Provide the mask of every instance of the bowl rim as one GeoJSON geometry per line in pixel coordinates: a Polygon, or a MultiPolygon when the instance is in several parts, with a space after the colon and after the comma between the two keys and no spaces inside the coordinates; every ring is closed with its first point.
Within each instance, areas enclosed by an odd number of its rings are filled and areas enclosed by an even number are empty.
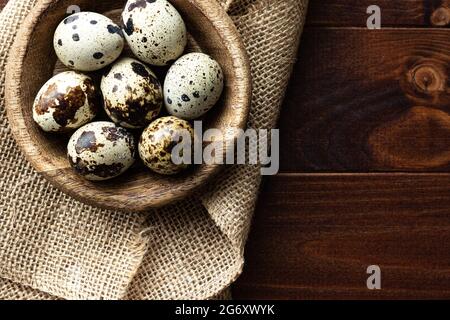
{"type": "MultiPolygon", "coordinates": [[[[58,172],[65,169],[47,165],[46,158],[40,151],[40,147],[34,145],[28,142],[32,139],[27,129],[25,119],[22,115],[21,91],[22,73],[24,62],[30,41],[41,18],[46,12],[50,11],[55,4],[63,0],[44,0],[38,2],[25,19],[18,30],[15,40],[9,52],[9,57],[7,63],[5,85],[5,106],[10,129],[17,144],[27,160],[37,172],[59,190],[81,202],[87,204],[105,209],[133,212],[139,212],[164,206],[187,197],[203,186],[223,169],[224,165],[204,165],[200,175],[196,172],[190,174],[196,179],[190,179],[189,188],[180,189],[169,197],[162,197],[156,202],[152,199],[140,199],[139,203],[129,202],[113,203],[96,198],[95,200],[74,190],[75,189],[66,185],[67,180],[58,172]]],[[[252,81],[249,58],[241,37],[234,23],[218,2],[207,0],[184,0],[195,6],[204,17],[209,20],[216,30],[223,44],[228,47],[235,72],[235,77],[247,83],[239,91],[242,108],[241,117],[234,123],[238,129],[246,129],[252,96],[252,81]]],[[[237,133],[230,139],[237,139],[237,133]]]]}

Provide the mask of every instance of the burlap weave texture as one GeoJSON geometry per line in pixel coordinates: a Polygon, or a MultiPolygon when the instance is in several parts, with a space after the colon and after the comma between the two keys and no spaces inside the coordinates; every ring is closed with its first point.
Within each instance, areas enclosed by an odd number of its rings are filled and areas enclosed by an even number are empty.
{"type": "MultiPolygon", "coordinates": [[[[31,168],[16,146],[9,129],[4,107],[4,84],[6,59],[19,25],[37,0],[10,0],[0,15],[0,76],[0,299],[202,299],[218,297],[240,275],[244,263],[243,254],[261,179],[259,168],[255,166],[229,166],[208,188],[208,194],[199,195],[162,209],[140,214],[133,214],[104,210],[82,204],[54,188],[31,168]]],[[[219,0],[228,11],[240,32],[250,56],[254,85],[252,106],[248,126],[254,128],[271,128],[275,126],[295,58],[308,0],[219,0]]]]}

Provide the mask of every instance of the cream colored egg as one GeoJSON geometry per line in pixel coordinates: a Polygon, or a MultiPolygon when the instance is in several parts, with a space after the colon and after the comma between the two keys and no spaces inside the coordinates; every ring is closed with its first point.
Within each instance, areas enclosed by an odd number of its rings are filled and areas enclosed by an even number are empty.
{"type": "MultiPolygon", "coordinates": [[[[172,160],[172,153],[176,145],[182,141],[183,137],[187,136],[190,137],[190,142],[193,147],[194,139],[194,131],[191,125],[187,121],[171,116],[158,119],[152,123],[144,130],[139,143],[139,154],[145,165],[155,172],[165,175],[174,175],[184,170],[189,167],[189,164],[175,164],[172,160]]],[[[182,153],[177,155],[182,157],[182,153]]]]}
{"type": "Polygon", "coordinates": [[[102,77],[101,88],[103,94],[105,111],[114,122],[122,126],[129,128],[144,128],[156,118],[159,114],[163,105],[163,97],[162,86],[154,73],[149,68],[139,61],[129,58],[123,58],[113,65],[113,67],[102,77]]]}
{"type": "Polygon", "coordinates": [[[86,75],[73,71],[67,71],[59,74],[50,79],[40,90],[35,99],[33,107],[33,119],[39,125],[41,129],[47,132],[62,132],[76,129],[92,120],[96,115],[101,100],[99,90],[97,90],[92,79],[86,75]]]}
{"type": "Polygon", "coordinates": [[[91,12],[81,12],[72,15],[63,20],[56,29],[54,36],[54,47],[57,55],[63,64],[72,69],[83,71],[93,71],[101,69],[115,61],[119,57],[123,50],[125,42],[121,28],[110,19],[100,14],[91,12]]]}
{"type": "Polygon", "coordinates": [[[98,181],[107,180],[119,176],[132,166],[135,160],[135,155],[136,149],[133,136],[125,129],[117,126],[113,123],[104,121],[90,123],[77,130],[70,139],[68,146],[68,158],[71,165],[75,171],[86,179],[94,181],[98,181]]]}
{"type": "Polygon", "coordinates": [[[164,99],[166,108],[169,113],[180,118],[190,120],[199,118],[209,111],[219,100],[223,91],[224,85],[224,76],[220,65],[208,55],[201,53],[191,53],[183,56],[175,62],[169,70],[165,79],[164,88],[164,99]]]}
{"type": "Polygon", "coordinates": [[[166,0],[154,0],[150,1],[138,0],[129,0],[126,5],[122,15],[124,27],[124,34],[129,46],[135,55],[141,60],[152,65],[163,66],[168,64],[182,55],[187,43],[187,35],[185,23],[177,10],[166,0]]]}

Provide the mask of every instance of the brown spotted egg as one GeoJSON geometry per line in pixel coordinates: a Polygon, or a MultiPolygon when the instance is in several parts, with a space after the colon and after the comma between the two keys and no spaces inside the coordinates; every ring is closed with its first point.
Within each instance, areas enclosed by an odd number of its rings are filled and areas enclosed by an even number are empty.
{"type": "Polygon", "coordinates": [[[224,88],[224,79],[222,69],[218,62],[208,55],[201,53],[190,53],[177,60],[170,68],[165,79],[164,90],[165,106],[169,113],[180,118],[190,120],[199,118],[209,111],[219,100],[224,88]]]}
{"type": "Polygon", "coordinates": [[[100,14],[91,12],[81,12],[72,15],[63,20],[56,29],[54,36],[54,47],[57,55],[63,64],[72,69],[83,71],[96,71],[112,63],[119,57],[123,50],[125,42],[121,28],[110,19],[100,14]]]}
{"type": "Polygon", "coordinates": [[[112,122],[102,122],[89,123],[76,131],[70,139],[68,146],[68,158],[71,165],[78,174],[89,180],[96,181],[107,180],[119,176],[132,166],[135,160],[135,154],[136,150],[133,136],[126,129],[119,127],[112,122]]]}
{"type": "Polygon", "coordinates": [[[59,74],[50,79],[40,90],[35,99],[33,107],[33,119],[39,125],[41,129],[47,132],[62,132],[76,129],[89,122],[96,116],[100,100],[100,92],[96,88],[92,79],[86,75],[73,71],[67,71],[59,74]]]}
{"type": "Polygon", "coordinates": [[[181,16],[175,8],[166,0],[129,0],[126,5],[122,15],[124,27],[124,34],[129,46],[135,55],[141,60],[152,65],[163,66],[168,64],[182,55],[187,43],[186,26],[181,16]]]}
{"type": "MultiPolygon", "coordinates": [[[[178,173],[187,168],[190,164],[175,164],[172,160],[172,152],[175,146],[182,142],[183,142],[183,137],[190,136],[190,142],[184,141],[186,143],[190,143],[193,147],[194,139],[194,131],[192,127],[187,121],[179,119],[172,116],[171,116],[158,119],[152,123],[144,130],[139,143],[139,154],[145,165],[155,172],[164,175],[173,175],[178,173]]],[[[178,156],[183,157],[182,150],[181,147],[178,156]]]]}
{"type": "Polygon", "coordinates": [[[107,71],[102,78],[101,87],[104,99],[104,107],[109,117],[116,123],[127,128],[143,128],[153,121],[160,113],[163,103],[163,99],[162,86],[154,73],[147,66],[136,60],[129,58],[123,58],[113,65],[111,69],[107,71]]]}

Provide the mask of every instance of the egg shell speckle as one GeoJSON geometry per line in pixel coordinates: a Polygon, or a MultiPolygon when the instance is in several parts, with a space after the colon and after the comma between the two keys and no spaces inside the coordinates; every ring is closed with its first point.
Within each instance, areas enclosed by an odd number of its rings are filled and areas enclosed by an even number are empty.
{"type": "Polygon", "coordinates": [[[167,0],[129,0],[126,5],[122,15],[124,27],[124,35],[133,53],[141,60],[152,65],[163,66],[167,64],[181,56],[187,44],[187,34],[185,24],[181,16],[175,8],[167,0]]]}
{"type": "Polygon", "coordinates": [[[104,121],[90,123],[79,129],[72,136],[68,144],[68,158],[71,165],[76,172],[85,178],[94,181],[101,181],[110,179],[119,176],[132,166],[135,160],[135,156],[136,150],[134,138],[126,129],[117,126],[113,123],[104,121]]]}
{"type": "Polygon", "coordinates": [[[57,55],[61,62],[69,68],[82,71],[96,71],[112,63],[119,57],[123,50],[125,42],[121,28],[110,19],[100,14],[91,12],[81,12],[72,15],[63,20],[56,29],[54,36],[54,47],[57,55]]]}
{"type": "Polygon", "coordinates": [[[158,119],[151,124],[144,130],[139,143],[139,154],[145,165],[155,172],[165,175],[174,175],[184,170],[189,167],[189,164],[182,164],[178,165],[173,163],[172,158],[172,151],[176,144],[175,139],[177,133],[181,136],[188,133],[191,137],[192,146],[194,139],[194,131],[192,127],[187,121],[171,116],[158,119]]]}
{"type": "Polygon", "coordinates": [[[163,105],[163,97],[162,86],[154,73],[147,66],[136,60],[129,58],[123,58],[113,65],[111,69],[107,71],[102,78],[101,88],[104,98],[104,104],[105,110],[111,119],[116,123],[127,128],[143,128],[153,121],[159,114],[163,105]]]}
{"type": "Polygon", "coordinates": [[[182,57],[175,62],[169,70],[165,79],[164,88],[164,100],[167,111],[172,115],[188,120],[196,119],[202,116],[210,110],[219,100],[224,88],[224,77],[220,64],[208,55],[201,53],[190,53],[182,57]]]}
{"type": "Polygon", "coordinates": [[[58,74],[45,83],[36,96],[33,106],[33,119],[45,132],[62,132],[76,129],[92,120],[96,116],[100,102],[100,93],[95,86],[93,81],[90,77],[74,71],[69,71],[58,74]]]}

